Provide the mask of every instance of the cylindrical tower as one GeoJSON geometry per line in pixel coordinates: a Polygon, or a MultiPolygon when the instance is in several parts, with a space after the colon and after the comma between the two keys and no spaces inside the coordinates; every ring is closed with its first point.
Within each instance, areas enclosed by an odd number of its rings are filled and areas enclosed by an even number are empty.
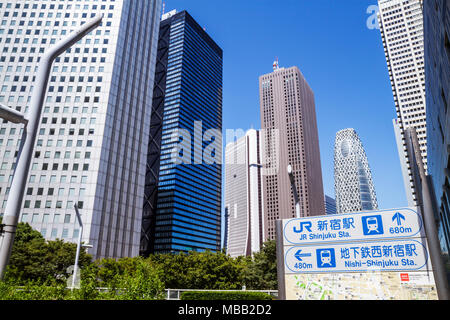
{"type": "Polygon", "coordinates": [[[361,141],[359,137],[354,129],[345,129],[337,132],[335,142],[334,165],[335,186],[337,213],[346,213],[378,209],[378,207],[375,190],[373,183],[372,176],[367,157],[361,141]]]}

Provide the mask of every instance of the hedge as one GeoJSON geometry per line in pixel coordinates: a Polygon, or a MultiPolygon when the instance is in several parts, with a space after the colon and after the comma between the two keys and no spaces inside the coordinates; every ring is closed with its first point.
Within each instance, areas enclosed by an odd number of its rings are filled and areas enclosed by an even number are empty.
{"type": "Polygon", "coordinates": [[[215,291],[187,291],[182,293],[180,299],[183,300],[273,300],[272,296],[268,294],[263,292],[241,291],[219,291],[221,292],[215,291]]]}

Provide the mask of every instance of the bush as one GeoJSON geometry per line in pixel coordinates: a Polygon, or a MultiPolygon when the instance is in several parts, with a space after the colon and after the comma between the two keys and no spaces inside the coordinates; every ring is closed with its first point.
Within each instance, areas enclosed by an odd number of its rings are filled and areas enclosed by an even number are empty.
{"type": "Polygon", "coordinates": [[[164,285],[160,278],[159,274],[160,274],[159,270],[142,260],[137,260],[136,271],[132,274],[126,274],[117,276],[115,283],[118,287],[113,289],[116,293],[113,297],[118,300],[160,300],[164,299],[164,285]]]}
{"type": "Polygon", "coordinates": [[[176,289],[211,290],[234,290],[242,288],[243,282],[244,261],[241,259],[235,259],[226,254],[222,251],[218,252],[207,251],[203,252],[195,252],[172,254],[159,254],[151,255],[147,260],[159,266],[165,272],[161,274],[161,279],[167,288],[176,289]]]}
{"type": "Polygon", "coordinates": [[[81,284],[80,288],[73,290],[66,288],[66,284],[61,284],[56,281],[48,284],[43,284],[38,281],[27,281],[26,283],[9,281],[8,282],[0,281],[0,300],[148,300],[165,299],[164,285],[160,279],[161,270],[146,262],[142,259],[134,259],[134,269],[129,272],[115,275],[104,290],[99,290],[99,280],[96,275],[98,271],[97,267],[93,265],[86,267],[82,272],[81,284]]]}
{"type": "Polygon", "coordinates": [[[181,300],[272,300],[272,296],[268,294],[262,292],[240,291],[224,291],[220,292],[212,291],[186,291],[181,294],[181,300]]]}
{"type": "Polygon", "coordinates": [[[44,286],[40,284],[31,281],[24,286],[16,286],[16,285],[4,282],[0,282],[0,300],[63,300],[70,296],[70,292],[62,285],[48,286],[44,286]]]}

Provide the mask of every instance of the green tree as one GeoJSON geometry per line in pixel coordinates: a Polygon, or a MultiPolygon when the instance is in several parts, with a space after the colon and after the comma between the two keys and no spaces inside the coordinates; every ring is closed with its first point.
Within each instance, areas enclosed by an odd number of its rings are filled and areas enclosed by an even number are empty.
{"type": "Polygon", "coordinates": [[[205,289],[215,289],[219,290],[242,289],[242,276],[243,266],[238,263],[236,259],[234,259],[222,252],[217,252],[215,253],[208,251],[201,253],[193,253],[187,256],[187,260],[190,282],[190,288],[205,289]]]}
{"type": "MultiPolygon", "coordinates": [[[[65,283],[68,276],[67,269],[74,264],[76,252],[76,244],[70,243],[66,243],[62,240],[50,241],[46,241],[40,233],[32,228],[29,224],[20,222],[17,227],[16,233],[10,260],[5,277],[5,280],[14,282],[18,284],[25,283],[29,281],[37,281],[41,283],[55,282],[56,281],[61,284],[65,283]]],[[[80,250],[79,264],[81,268],[91,264],[92,257],[83,250],[80,250]]]]}
{"type": "MultiPolygon", "coordinates": [[[[116,275],[116,279],[115,283],[118,287],[113,289],[115,289],[116,297],[119,300],[161,300],[165,298],[164,284],[160,278],[162,272],[148,261],[138,258],[133,260],[133,265],[134,269],[132,273],[126,271],[122,274],[116,275]]],[[[125,262],[132,262],[130,261],[122,261],[125,262]]]]}
{"type": "MultiPolygon", "coordinates": [[[[77,244],[73,243],[64,242],[63,240],[58,239],[54,241],[48,241],[46,247],[46,259],[50,272],[49,277],[66,281],[68,275],[68,271],[69,267],[73,266],[75,262],[76,251],[77,249],[77,244]]],[[[92,263],[92,258],[85,250],[81,249],[78,263],[80,268],[86,267],[92,263]]]]}
{"type": "Polygon", "coordinates": [[[97,261],[84,271],[82,278],[81,289],[77,292],[78,298],[83,299],[132,300],[147,300],[160,299],[164,298],[164,284],[161,279],[163,273],[159,266],[147,259],[139,257],[133,258],[125,258],[117,259],[105,258],[97,261]],[[99,292],[98,288],[102,288],[103,292],[99,292]]]}
{"type": "Polygon", "coordinates": [[[247,288],[247,289],[258,290],[274,290],[278,289],[277,272],[276,247],[276,243],[273,239],[264,243],[262,249],[251,257],[246,258],[246,267],[244,273],[244,282],[247,288]]]}
{"type": "Polygon", "coordinates": [[[189,285],[190,281],[186,264],[187,256],[184,252],[179,254],[160,254],[152,255],[147,259],[158,265],[164,272],[162,280],[165,282],[166,288],[177,289],[181,288],[185,288],[189,289],[191,287],[189,285]]]}
{"type": "Polygon", "coordinates": [[[241,260],[234,259],[224,253],[223,251],[214,253],[210,251],[204,252],[192,252],[188,254],[183,253],[175,254],[159,254],[148,257],[155,262],[164,271],[163,278],[166,288],[177,289],[218,289],[222,290],[241,289],[243,276],[244,265],[241,260]]]}
{"type": "Polygon", "coordinates": [[[30,225],[23,223],[19,223],[16,230],[16,234],[10,259],[6,274],[4,279],[11,281],[25,282],[29,280],[46,280],[50,274],[49,266],[46,261],[47,252],[45,240],[39,232],[31,228],[30,225]]]}
{"type": "Polygon", "coordinates": [[[104,295],[99,291],[100,284],[99,280],[97,276],[98,272],[98,265],[94,264],[91,264],[81,270],[81,278],[80,289],[74,290],[70,298],[76,300],[92,300],[103,299],[104,295]]]}

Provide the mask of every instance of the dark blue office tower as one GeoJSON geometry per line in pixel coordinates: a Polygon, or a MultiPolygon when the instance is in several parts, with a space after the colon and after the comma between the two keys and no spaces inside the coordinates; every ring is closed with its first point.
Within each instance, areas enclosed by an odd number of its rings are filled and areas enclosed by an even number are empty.
{"type": "Polygon", "coordinates": [[[450,2],[446,0],[428,0],[423,3],[424,19],[424,41],[425,63],[426,104],[428,177],[431,177],[435,199],[437,206],[435,215],[442,252],[447,264],[448,279],[450,284],[450,266],[449,262],[450,238],[450,113],[449,109],[450,101],[450,2]]]}
{"type": "Polygon", "coordinates": [[[178,13],[171,12],[163,16],[160,27],[150,134],[150,142],[148,148],[144,209],[141,242],[141,256],[156,253],[220,250],[221,176],[221,137],[216,134],[222,132],[222,50],[186,11],[178,13]]]}

